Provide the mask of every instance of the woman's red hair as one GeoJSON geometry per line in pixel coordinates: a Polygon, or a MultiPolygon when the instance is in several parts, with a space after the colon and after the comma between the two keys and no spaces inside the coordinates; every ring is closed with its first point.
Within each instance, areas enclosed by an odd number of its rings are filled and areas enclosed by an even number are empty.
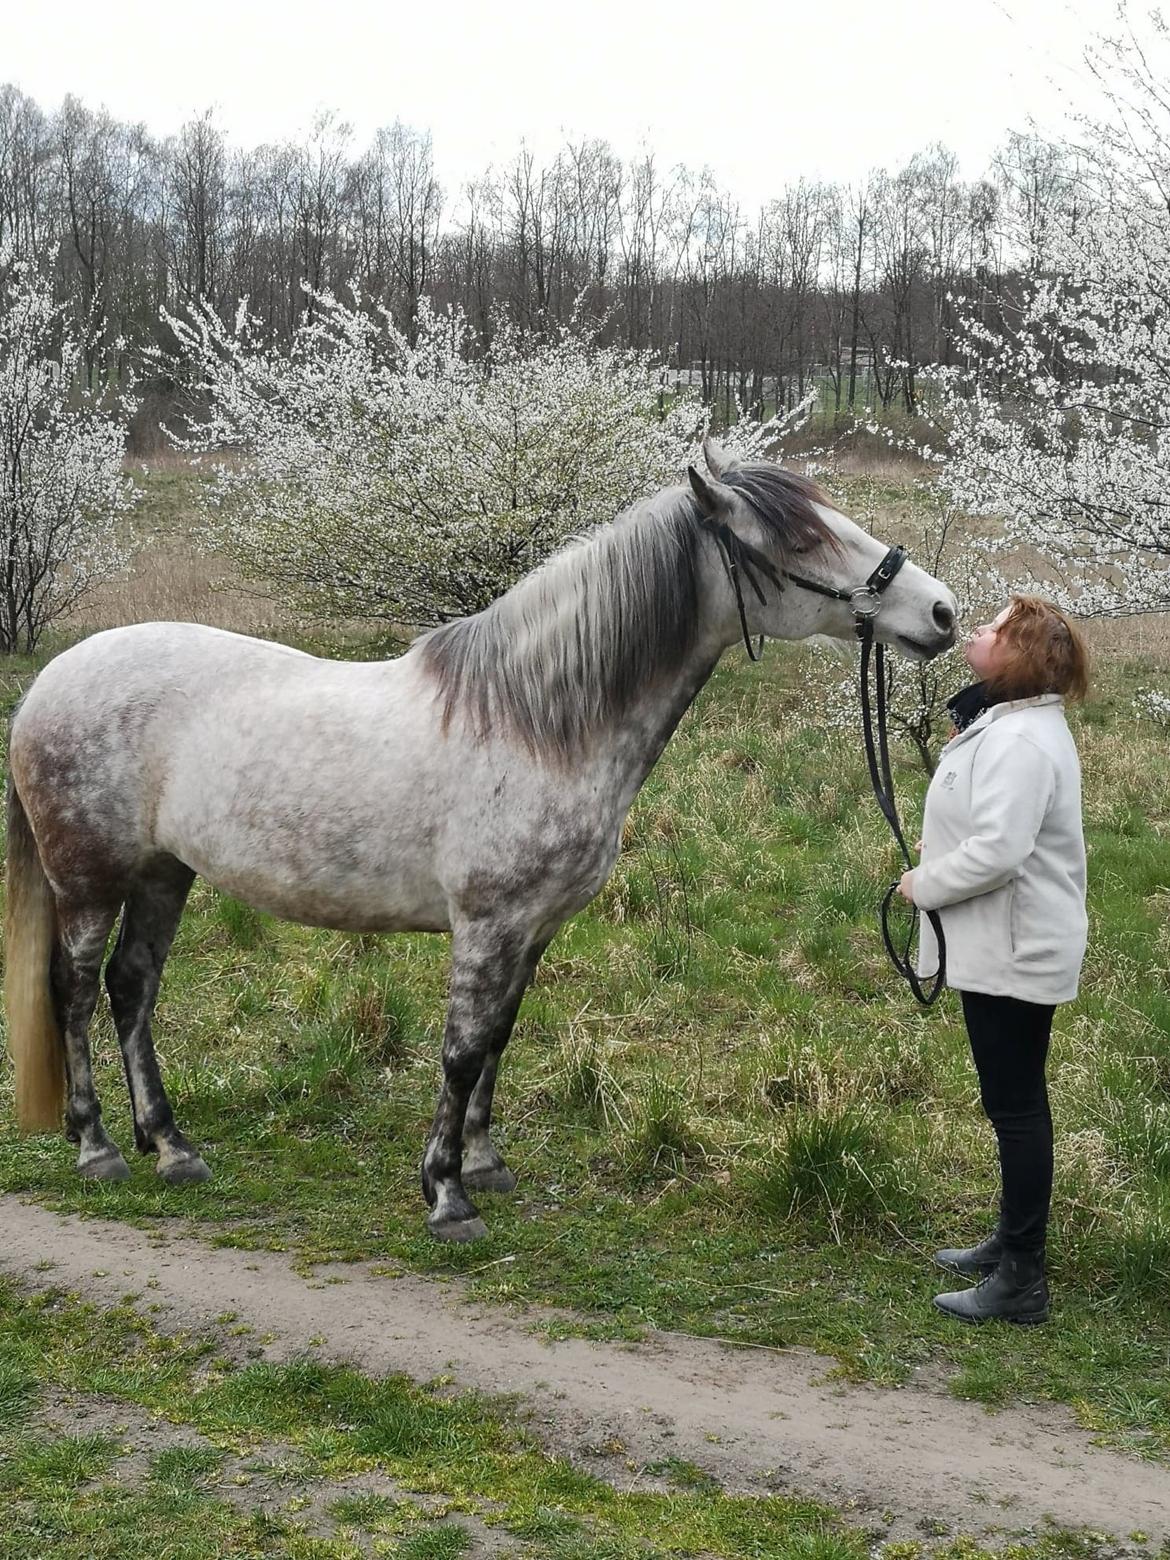
{"type": "Polygon", "coordinates": [[[1010,613],[998,630],[996,644],[998,669],[988,681],[998,700],[1014,700],[1056,692],[1074,701],[1085,698],[1089,681],[1089,657],[1084,639],[1064,613],[1043,598],[1026,595],[1013,595],[1010,613]]]}

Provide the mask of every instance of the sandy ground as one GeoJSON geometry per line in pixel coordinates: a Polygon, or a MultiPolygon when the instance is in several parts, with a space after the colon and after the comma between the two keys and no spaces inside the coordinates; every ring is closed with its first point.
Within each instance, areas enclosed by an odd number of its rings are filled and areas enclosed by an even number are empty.
{"type": "Polygon", "coordinates": [[[834,1362],[802,1350],[772,1351],[658,1334],[632,1345],[579,1340],[547,1341],[532,1326],[548,1316],[500,1311],[467,1302],[457,1284],[375,1273],[362,1264],[319,1269],[306,1279],[281,1255],[212,1248],[179,1234],[150,1234],[112,1222],[57,1215],[9,1196],[0,1198],[0,1269],[30,1290],[62,1288],[101,1304],[146,1290],[152,1326],[212,1329],[225,1311],[272,1340],[264,1356],[277,1361],[310,1352],[315,1358],[349,1362],[370,1374],[403,1373],[421,1382],[448,1374],[457,1386],[518,1395],[521,1412],[544,1445],[624,1487],[641,1468],[672,1456],[698,1464],[733,1491],[799,1493],[843,1508],[849,1517],[895,1537],[921,1537],[931,1523],[975,1536],[1041,1529],[1046,1520],[1124,1538],[1139,1529],[1151,1538],[1170,1539],[1170,1469],[1103,1449],[1058,1406],[1033,1405],[991,1413],[920,1384],[890,1391],[825,1381],[834,1362]]]}

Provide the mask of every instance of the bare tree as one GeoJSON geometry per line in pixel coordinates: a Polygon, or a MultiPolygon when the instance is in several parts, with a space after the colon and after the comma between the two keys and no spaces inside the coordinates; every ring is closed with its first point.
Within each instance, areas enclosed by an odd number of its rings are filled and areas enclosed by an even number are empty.
{"type": "Polygon", "coordinates": [[[10,86],[0,89],[0,241],[11,255],[35,256],[52,272],[56,297],[85,325],[89,384],[121,379],[128,354],[159,343],[159,307],[206,297],[226,323],[243,299],[276,345],[288,344],[315,290],[356,287],[411,334],[423,300],[464,307],[483,351],[502,317],[530,332],[549,332],[584,307],[607,340],[647,349],[696,380],[731,418],[735,404],[794,403],[812,382],[829,381],[836,411],[855,412],[868,374],[882,403],[916,408],[920,364],[950,362],[956,351],[951,294],[976,292],[988,322],[1005,318],[1022,281],[1043,267],[1054,222],[1077,197],[1076,167],[1035,140],[1013,137],[984,181],[967,188],[945,148],[931,146],[900,170],[877,173],[849,189],[798,180],[749,213],[707,172],[661,168],[649,150],[624,163],[606,142],[585,136],[543,162],[526,146],[506,165],[489,169],[445,206],[429,133],[395,122],[359,149],[337,115],[322,115],[305,139],[247,149],[229,147],[211,114],[198,115],[161,147],[142,130],[69,98],[53,116],[10,86]]]}
{"type": "Polygon", "coordinates": [[[227,156],[223,136],[209,111],[184,125],[170,151],[171,215],[171,265],[179,302],[210,300],[221,303],[220,288],[228,224],[227,203],[227,156]]]}
{"type": "Polygon", "coordinates": [[[57,176],[50,122],[34,101],[11,85],[0,86],[0,250],[13,258],[39,259],[56,234],[57,176]]]}

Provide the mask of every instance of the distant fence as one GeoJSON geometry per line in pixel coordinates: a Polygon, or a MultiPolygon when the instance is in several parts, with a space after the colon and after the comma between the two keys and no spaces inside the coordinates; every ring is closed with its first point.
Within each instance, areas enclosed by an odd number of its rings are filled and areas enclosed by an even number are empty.
{"type": "MultiPolygon", "coordinates": [[[[838,392],[832,375],[824,367],[812,370],[804,382],[804,389],[815,388],[817,397],[811,420],[817,426],[832,424],[839,416],[848,417],[848,369],[843,375],[838,406],[838,392]]],[[[877,379],[870,364],[859,363],[855,382],[853,416],[862,417],[871,408],[880,419],[883,415],[877,379]]],[[[700,367],[666,368],[659,370],[663,387],[672,393],[687,387],[700,394],[704,384],[700,367]]],[[[916,398],[919,411],[929,415],[938,408],[939,389],[931,378],[916,379],[916,398]]],[[[762,381],[763,412],[767,417],[777,410],[777,376],[765,375],[762,381]]],[[[733,405],[738,380],[733,376],[730,387],[722,379],[713,401],[717,408],[722,403],[733,405]]],[[[798,379],[784,380],[784,398],[789,407],[802,398],[798,379]]],[[[904,414],[904,403],[900,391],[886,410],[904,414]]],[[[708,374],[709,381],[716,376],[713,369],[708,374]]]]}

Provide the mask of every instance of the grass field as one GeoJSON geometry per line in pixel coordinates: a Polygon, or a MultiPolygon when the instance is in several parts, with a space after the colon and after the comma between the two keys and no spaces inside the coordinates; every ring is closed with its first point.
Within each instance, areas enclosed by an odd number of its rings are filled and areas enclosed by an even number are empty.
{"type": "MultiPolygon", "coordinates": [[[[994,1162],[954,998],[922,1014],[883,962],[874,905],[896,869],[853,733],[823,729],[803,710],[803,688],[824,666],[806,649],[773,645],[758,668],[731,653],[684,722],[631,814],[624,851],[607,889],[554,940],[522,1009],[498,1093],[501,1146],[521,1181],[515,1198],[482,1198],[490,1239],[470,1249],[438,1246],[425,1235],[416,1171],[437,1088],[447,948],[440,936],[350,937],[278,924],[198,883],[165,979],[156,1032],[177,1114],[216,1172],[209,1187],[169,1190],[141,1160],[130,1183],[109,1187],[79,1182],[65,1142],[16,1137],[5,1075],[0,1085],[0,1186],[62,1207],[146,1222],[179,1216],[216,1241],[289,1250],[304,1258],[370,1258],[427,1272],[462,1273],[481,1297],[575,1310],[583,1320],[546,1325],[623,1336],[648,1326],[773,1344],[806,1344],[837,1357],[843,1375],[894,1383],[925,1362],[948,1369],[952,1391],[992,1403],[1022,1396],[1062,1401],[1124,1449],[1158,1458],[1170,1454],[1170,779],[1165,732],[1132,716],[1134,689],[1168,686],[1160,640],[1151,635],[1137,655],[1115,629],[1091,701],[1073,720],[1084,768],[1092,934],[1081,999],[1057,1012],[1051,1080],[1059,1156],[1050,1257],[1056,1312],[1048,1329],[959,1330],[932,1310],[934,1246],[981,1235],[993,1214],[994,1162]]],[[[123,1080],[108,1016],[95,1026],[99,1085],[114,1138],[133,1145],[123,1080]]],[[[854,495],[901,526],[913,501],[893,477],[854,495]]],[[[908,753],[897,775],[912,828],[925,781],[908,753]]],[[[10,1332],[48,1324],[9,1296],[3,1314],[10,1332]]],[[[22,663],[0,673],[9,706],[35,668],[22,663]]],[[[166,520],[164,541],[180,531],[181,487],[166,520]]],[[[193,596],[188,615],[214,617],[214,599],[193,596]]]]}
{"type": "MultiPolygon", "coordinates": [[[[350,1560],[374,1552],[407,1560],[454,1560],[468,1551],[478,1525],[524,1541],[541,1560],[665,1560],[668,1555],[704,1553],[740,1560],[763,1554],[802,1560],[864,1560],[865,1542],[815,1503],[782,1498],[738,1499],[723,1496],[695,1469],[671,1463],[646,1472],[661,1489],[622,1492],[539,1452],[492,1404],[391,1378],[377,1381],[308,1360],[279,1366],[227,1357],[205,1342],[158,1337],[132,1308],[101,1312],[58,1301],[27,1302],[0,1283],[0,1408],[6,1433],[0,1457],[0,1558],[52,1555],[59,1560],[202,1560],[222,1556],[288,1556],[295,1560],[350,1560]],[[85,1406],[87,1429],[65,1431],[43,1423],[45,1404],[85,1406]]],[[[1043,1543],[1026,1551],[1038,1559],[1058,1550],[1043,1543]]]]}

